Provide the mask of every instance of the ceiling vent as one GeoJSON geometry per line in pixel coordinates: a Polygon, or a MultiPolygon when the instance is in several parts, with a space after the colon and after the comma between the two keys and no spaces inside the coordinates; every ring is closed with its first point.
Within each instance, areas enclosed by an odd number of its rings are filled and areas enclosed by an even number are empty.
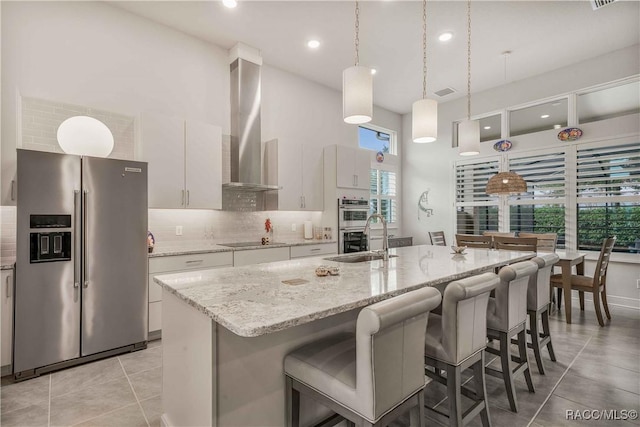
{"type": "Polygon", "coordinates": [[[434,93],[434,94],[440,97],[443,97],[451,94],[456,92],[456,90],[452,88],[448,87],[435,92],[434,93]]]}
{"type": "Polygon", "coordinates": [[[615,2],[619,0],[592,0],[590,1],[593,10],[596,10],[615,2]]]}

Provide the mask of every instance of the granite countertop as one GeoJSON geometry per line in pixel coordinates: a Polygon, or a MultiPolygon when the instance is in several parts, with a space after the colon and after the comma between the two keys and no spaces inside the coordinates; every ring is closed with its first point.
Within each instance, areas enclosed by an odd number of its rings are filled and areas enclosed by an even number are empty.
{"type": "Polygon", "coordinates": [[[153,252],[149,254],[149,258],[157,257],[183,255],[202,253],[210,253],[236,251],[282,247],[300,246],[318,244],[337,244],[337,240],[293,239],[276,239],[275,244],[264,245],[258,244],[254,246],[236,247],[232,247],[220,245],[222,243],[234,243],[247,241],[247,239],[238,240],[228,239],[217,240],[188,242],[177,244],[156,244],[153,252]]]}
{"type": "Polygon", "coordinates": [[[432,286],[487,271],[497,267],[533,257],[533,252],[500,251],[480,249],[468,249],[467,255],[453,255],[448,247],[423,245],[391,249],[390,254],[399,256],[391,258],[386,265],[382,260],[358,263],[344,263],[325,260],[326,256],[238,267],[203,270],[155,276],[154,280],[164,288],[239,336],[254,337],[275,332],[364,306],[424,286],[432,286]],[[315,270],[319,265],[339,266],[340,274],[336,276],[316,277],[315,270]],[[297,285],[284,284],[283,280],[302,279],[305,283],[297,285]]]}

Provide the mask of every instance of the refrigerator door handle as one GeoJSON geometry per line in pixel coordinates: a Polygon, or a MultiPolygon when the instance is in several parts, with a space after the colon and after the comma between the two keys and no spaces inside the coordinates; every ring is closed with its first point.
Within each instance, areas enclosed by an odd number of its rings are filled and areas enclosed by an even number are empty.
{"type": "Polygon", "coordinates": [[[83,231],[82,235],[84,252],[83,255],[83,287],[86,288],[89,286],[88,273],[88,244],[87,246],[88,238],[87,236],[88,232],[88,223],[87,225],[88,217],[88,205],[87,201],[88,195],[88,190],[85,189],[84,192],[82,211],[83,215],[83,219],[82,223],[83,231]]]}
{"type": "Polygon", "coordinates": [[[74,254],[73,256],[75,261],[74,264],[74,281],[73,288],[79,288],[80,284],[80,255],[78,249],[78,244],[79,238],[77,234],[79,231],[79,227],[77,227],[77,220],[79,217],[79,210],[78,212],[79,205],[78,200],[80,196],[80,190],[74,190],[74,216],[76,224],[74,224],[74,254]]]}

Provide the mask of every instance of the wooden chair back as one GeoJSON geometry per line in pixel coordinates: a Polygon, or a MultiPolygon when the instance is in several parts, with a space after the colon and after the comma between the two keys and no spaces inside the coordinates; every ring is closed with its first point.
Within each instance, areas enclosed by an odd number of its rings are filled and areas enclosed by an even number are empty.
{"type": "Polygon", "coordinates": [[[500,250],[500,249],[516,251],[530,251],[537,252],[537,238],[506,237],[498,236],[493,237],[494,244],[494,248],[500,250]]]}
{"type": "Polygon", "coordinates": [[[595,291],[597,291],[600,285],[605,286],[606,284],[606,275],[611,254],[617,238],[615,236],[604,239],[594,273],[593,283],[595,291]]]}
{"type": "Polygon", "coordinates": [[[490,249],[492,246],[492,237],[490,236],[475,235],[461,234],[456,234],[456,240],[457,246],[465,246],[471,248],[483,248],[490,249]]]}
{"type": "Polygon", "coordinates": [[[435,232],[430,232],[428,233],[430,238],[431,244],[431,245],[440,246],[447,246],[446,243],[445,235],[443,231],[437,231],[435,232]]]}
{"type": "Polygon", "coordinates": [[[484,231],[483,234],[483,236],[492,236],[492,237],[496,236],[509,237],[515,237],[515,232],[506,232],[488,231],[484,231]]]}
{"type": "Polygon", "coordinates": [[[518,237],[527,238],[537,238],[537,252],[555,252],[557,245],[557,240],[558,238],[557,233],[530,233],[520,232],[518,237]]]}

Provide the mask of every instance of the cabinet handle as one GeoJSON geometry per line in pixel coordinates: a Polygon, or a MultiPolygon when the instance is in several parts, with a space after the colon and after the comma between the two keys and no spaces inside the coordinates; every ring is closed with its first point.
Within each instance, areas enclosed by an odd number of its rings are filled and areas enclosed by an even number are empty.
{"type": "Polygon", "coordinates": [[[356,188],[359,184],[359,176],[357,175],[355,175],[355,182],[356,188]]]}
{"type": "Polygon", "coordinates": [[[181,193],[181,206],[184,206],[185,204],[185,190],[182,190],[181,193]]]}
{"type": "Polygon", "coordinates": [[[199,260],[192,260],[186,261],[186,264],[190,264],[201,263],[204,261],[201,259],[199,260]]]}
{"type": "Polygon", "coordinates": [[[186,192],[186,205],[189,206],[190,202],[190,192],[188,189],[186,192]]]}
{"type": "Polygon", "coordinates": [[[305,207],[303,205],[303,198],[304,197],[300,196],[300,208],[301,208],[305,207]]]}
{"type": "Polygon", "coordinates": [[[320,251],[320,248],[313,248],[315,249],[310,249],[311,252],[320,251]]]}
{"type": "Polygon", "coordinates": [[[85,189],[83,193],[84,193],[83,204],[83,231],[82,235],[84,251],[83,268],[83,287],[86,288],[89,286],[88,273],[88,256],[89,254],[87,242],[88,242],[88,230],[89,228],[87,223],[88,221],[88,190],[85,189]]]}
{"type": "Polygon", "coordinates": [[[14,201],[16,200],[15,185],[16,180],[12,180],[11,182],[11,186],[10,197],[12,201],[14,201]]]}
{"type": "Polygon", "coordinates": [[[305,196],[302,196],[302,208],[306,208],[306,200],[305,196]]]}
{"type": "Polygon", "coordinates": [[[9,280],[13,277],[10,275],[9,274],[6,278],[6,298],[10,298],[11,296],[11,280],[9,280]]]}

